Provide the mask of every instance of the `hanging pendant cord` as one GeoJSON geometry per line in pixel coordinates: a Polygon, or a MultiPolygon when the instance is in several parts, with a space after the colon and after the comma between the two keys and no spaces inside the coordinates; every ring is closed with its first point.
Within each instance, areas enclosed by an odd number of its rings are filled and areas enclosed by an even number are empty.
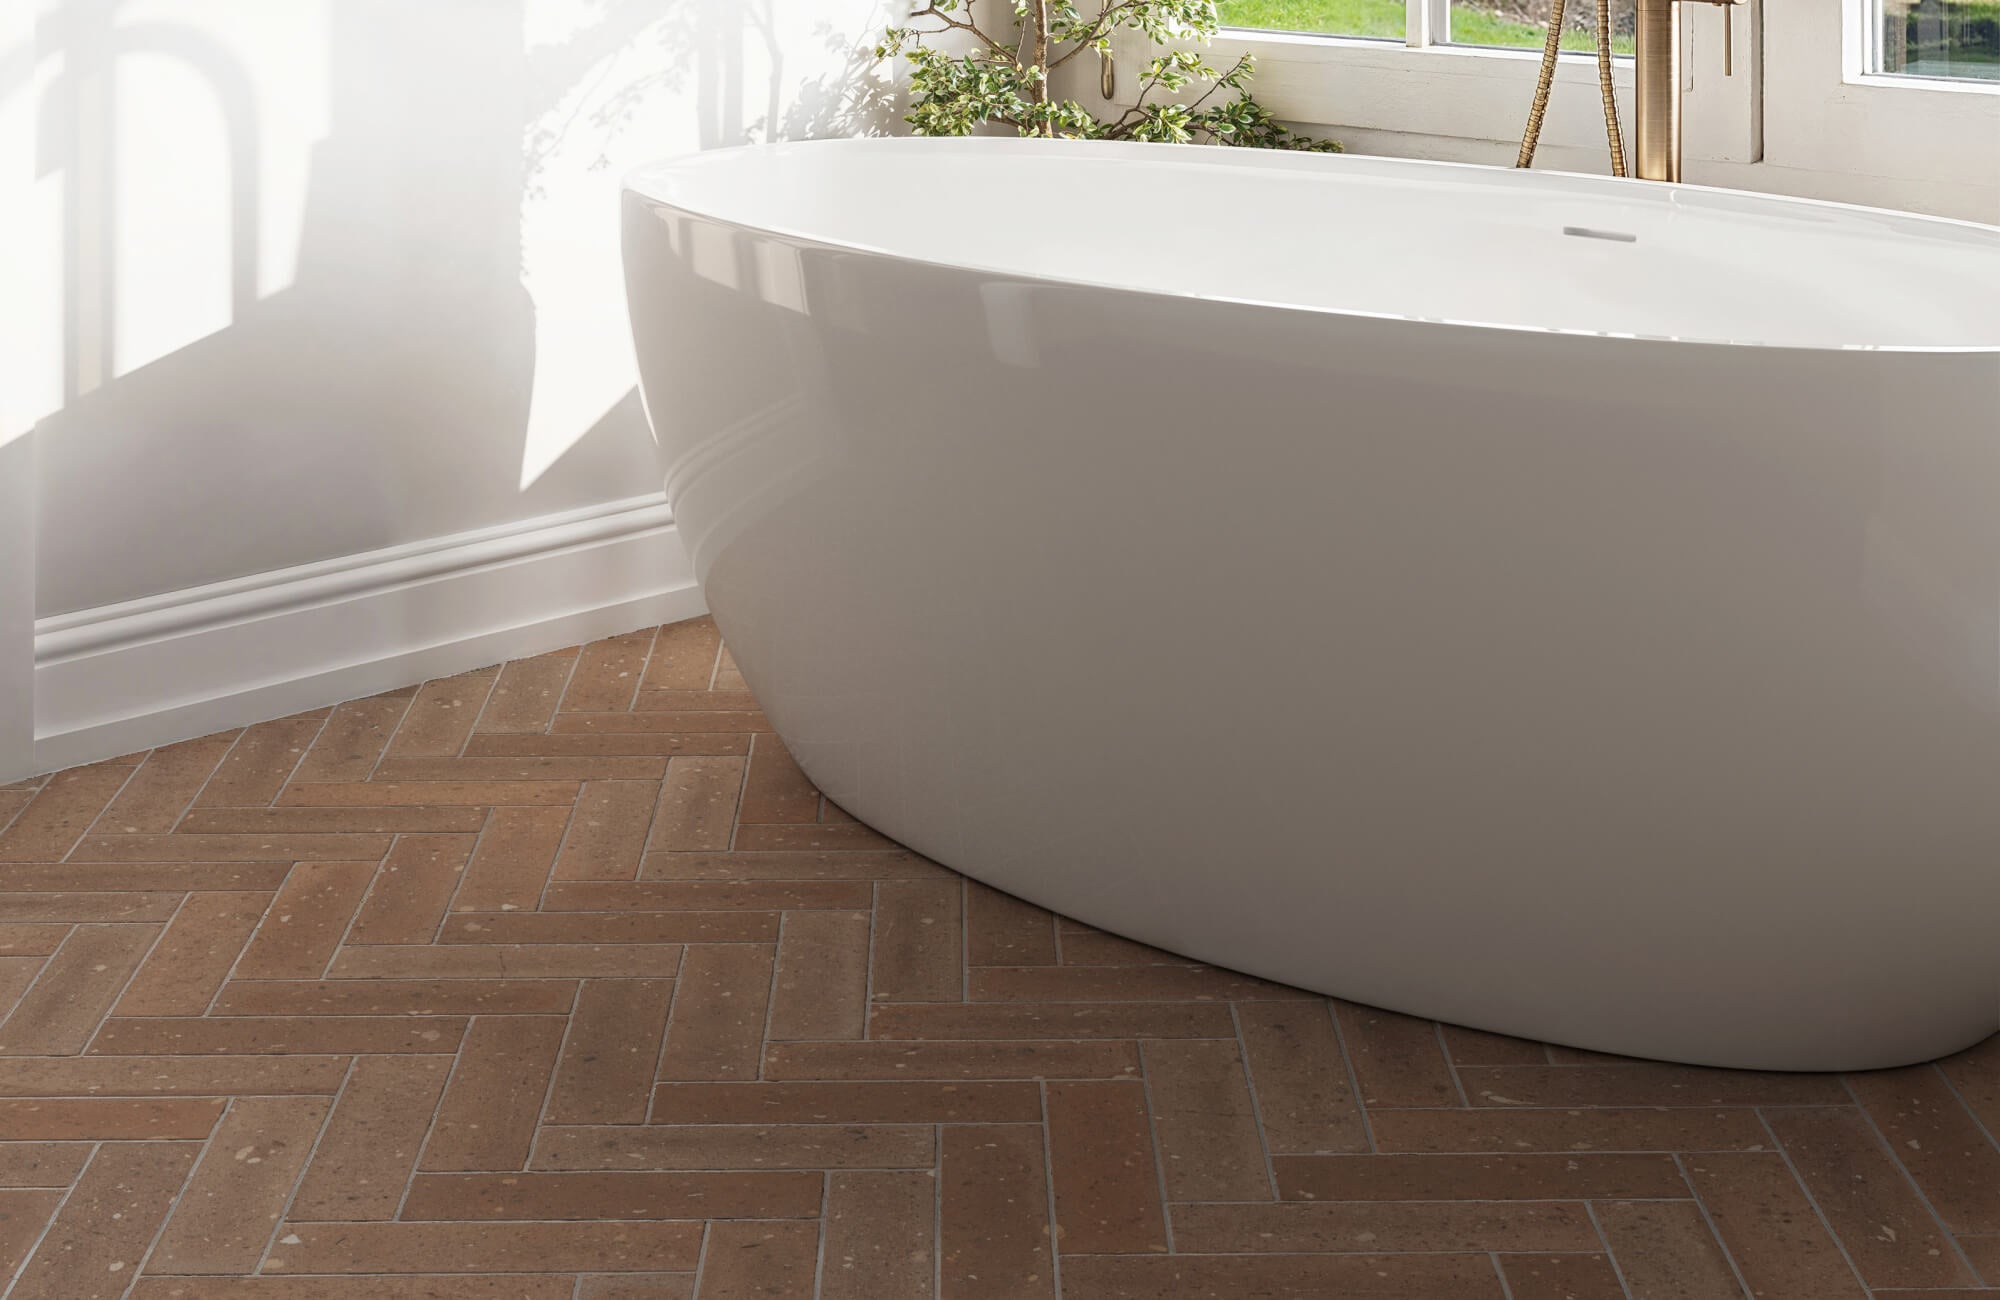
{"type": "MultiPolygon", "coordinates": [[[[1560,55],[1566,0],[1551,0],[1551,13],[1536,88],[1516,167],[1528,169],[1533,163],[1552,90],[1554,77],[1560,55]]],[[[1611,26],[1608,0],[1596,0],[1596,48],[1600,90],[1603,103],[1608,144],[1614,176],[1627,176],[1627,167],[1617,104],[1612,78],[1611,26]]]]}

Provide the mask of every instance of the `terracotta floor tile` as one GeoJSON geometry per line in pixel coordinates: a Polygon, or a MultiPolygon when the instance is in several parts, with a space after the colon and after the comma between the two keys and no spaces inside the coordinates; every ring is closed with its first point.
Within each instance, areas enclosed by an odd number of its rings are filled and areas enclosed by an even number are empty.
{"type": "Polygon", "coordinates": [[[135,773],[133,766],[101,764],[56,774],[0,834],[0,862],[57,862],[67,856],[135,773]]]}
{"type": "Polygon", "coordinates": [[[896,850],[875,853],[749,852],[713,853],[663,853],[647,854],[639,875],[644,880],[857,880],[880,881],[912,879],[942,880],[951,878],[943,869],[908,851],[896,850]]]}
{"type": "Polygon", "coordinates": [[[934,1228],[938,1185],[934,1172],[927,1171],[842,1171],[829,1175],[823,1230],[820,1300],[931,1300],[935,1267],[934,1228]]]}
{"type": "Polygon", "coordinates": [[[875,1039],[920,1040],[1061,1040],[1163,1038],[1235,1038],[1235,1026],[1224,1003],[1134,1003],[876,1004],[869,1020],[868,1037],[875,1039]]]}
{"type": "Polygon", "coordinates": [[[675,985],[669,980],[593,979],[582,983],[542,1119],[544,1123],[568,1125],[637,1124],[645,1121],[675,985]]]}
{"type": "Polygon", "coordinates": [[[37,978],[0,1026],[0,1056],[43,1056],[73,1054],[83,1050],[160,934],[158,927],[130,925],[80,925],[46,963],[37,978]]]}
{"type": "Polygon", "coordinates": [[[234,1100],[195,1168],[146,1264],[149,1272],[167,1274],[247,1274],[255,1271],[276,1229],[330,1106],[325,1099],[305,1097],[248,1098],[234,1100]]]}
{"type": "Polygon", "coordinates": [[[420,1165],[427,1171],[512,1170],[525,1168],[564,1031],[564,1021],[558,1017],[513,1017],[476,1018],[466,1037],[442,1099],[420,1165]]]}
{"type": "Polygon", "coordinates": [[[668,759],[662,756],[636,755],[527,755],[519,756],[479,755],[441,758],[384,759],[377,767],[373,779],[395,783],[435,782],[457,784],[623,781],[645,782],[655,785],[664,778],[668,759]]]}
{"type": "Polygon", "coordinates": [[[289,1211],[297,1220],[378,1221],[395,1217],[451,1069],[451,1060],[432,1056],[365,1056],[357,1059],[289,1211]]]}
{"type": "Polygon", "coordinates": [[[1139,1080],[1123,1081],[1050,1081],[1045,1087],[1051,1181],[1060,1250],[1065,1253],[1104,1254],[1164,1252],[1168,1249],[1159,1170],[1154,1159],[1145,1084],[1139,1080]]]}
{"type": "Polygon", "coordinates": [[[1687,1197],[1690,1193],[1670,1154],[1536,1154],[1532,1155],[1381,1155],[1273,1156],[1273,1164],[1281,1196],[1287,1200],[1559,1200],[1687,1197]]]}
{"type": "Polygon", "coordinates": [[[163,1017],[107,1020],[89,1047],[91,1055],[209,1056],[455,1053],[467,1025],[464,1017],[404,1016],[392,1017],[331,1016],[327,1017],[163,1017]]]}
{"type": "Polygon", "coordinates": [[[15,1058],[0,1063],[0,1097],[209,1097],[235,1095],[330,1095],[338,1090],[348,1065],[344,1057],[290,1056],[281,1058],[209,1059],[184,1057],[15,1058]]]}
{"type": "Polygon", "coordinates": [[[1489,1255],[1400,1255],[1208,1256],[1183,1254],[1171,1256],[1081,1256],[1064,1259],[1064,1300],[1240,1300],[1251,1295],[1261,1300],[1362,1300],[1439,1300],[1503,1300],[1503,1291],[1489,1255]]]}
{"type": "Polygon", "coordinates": [[[1176,1205],[1173,1211],[1175,1248],[1185,1254],[1211,1254],[1250,1252],[1323,1253],[1530,1251],[1592,1251],[1602,1248],[1596,1229],[1582,1203],[1515,1202],[1319,1203],[1176,1205]]]}
{"type": "Polygon", "coordinates": [[[1451,1107],[1463,1104],[1435,1024],[1379,1009],[1336,1001],[1334,1008],[1345,1049],[1360,1087],[1362,1103],[1369,1107],[1451,1107]]]}
{"type": "Polygon", "coordinates": [[[872,907],[873,891],[868,882],[836,880],[693,880],[620,882],[581,881],[552,883],[541,905],[543,911],[765,911],[825,909],[858,910],[864,914],[872,907]]]}
{"type": "Polygon", "coordinates": [[[402,1214],[406,1220],[482,1221],[501,1220],[661,1220],[814,1218],[821,1209],[824,1179],[818,1173],[786,1171],[670,1172],[540,1172],[516,1174],[417,1174],[402,1214]]]}
{"type": "Polygon", "coordinates": [[[498,669],[481,669],[454,677],[426,682],[418,691],[384,753],[389,757],[440,757],[460,754],[498,677],[498,669]]]}
{"type": "Polygon", "coordinates": [[[652,702],[643,691],[633,712],[568,713],[557,717],[551,729],[551,736],[660,736],[693,737],[722,734],[737,736],[742,747],[728,752],[747,754],[749,737],[771,729],[763,713],[752,711],[737,712],[716,710],[664,711],[643,707],[652,702]]]}
{"type": "Polygon", "coordinates": [[[574,781],[496,781],[469,783],[430,781],[401,782],[376,781],[357,783],[292,783],[279,798],[283,807],[297,809],[374,809],[427,806],[528,807],[573,807],[581,784],[574,781]]]}
{"type": "Polygon", "coordinates": [[[1369,1150],[1369,1133],[1350,1080],[1346,1063],[1333,1029],[1330,1008],[1322,1002],[1271,1002],[1242,1003],[1235,1011],[1267,1149],[1275,1153],[1353,1152],[1369,1150]]]}
{"type": "Polygon", "coordinates": [[[594,880],[631,881],[637,876],[660,795],[661,781],[590,780],[583,783],[553,875],[557,880],[594,880]]]}
{"type": "Polygon", "coordinates": [[[4,1287],[12,1278],[33,1248],[63,1199],[63,1192],[55,1190],[0,1190],[0,1287],[4,1287]]]}
{"type": "Polygon", "coordinates": [[[219,994],[213,1014],[232,1016],[278,1016],[515,1015],[568,1014],[577,987],[572,979],[495,978],[476,980],[454,979],[432,980],[230,981],[219,994]]]}
{"type": "Polygon", "coordinates": [[[330,718],[330,712],[293,716],[247,727],[191,804],[195,808],[224,807],[244,808],[269,806],[279,795],[330,718]]]}
{"type": "Polygon", "coordinates": [[[789,826],[745,826],[739,829],[735,841],[735,848],[746,851],[789,851],[804,852],[879,851],[894,848],[894,843],[871,828],[858,824],[821,824],[789,826]]]}
{"type": "MultiPolygon", "coordinates": [[[[141,1278],[130,1295],[131,1300],[573,1300],[575,1282],[571,1277],[515,1274],[450,1276],[425,1274],[398,1276],[351,1277],[337,1276],[297,1277],[280,1275],[245,1278],[204,1278],[196,1288],[185,1277],[141,1278]]],[[[611,1293],[585,1292],[595,1300],[611,1293]]]]}
{"type": "Polygon", "coordinates": [[[575,1300],[693,1300],[697,1274],[650,1273],[627,1275],[585,1276],[578,1279],[575,1300]]]}
{"type": "Polygon", "coordinates": [[[324,973],[373,878],[377,865],[372,862],[330,862],[298,864],[273,900],[266,915],[233,971],[237,980],[315,979],[324,973]]]}
{"type": "Polygon", "coordinates": [[[251,835],[253,834],[88,835],[71,855],[75,861],[105,863],[192,862],[233,862],[378,861],[389,851],[393,837],[385,834],[360,833],[251,835]]]}
{"type": "Polygon", "coordinates": [[[435,938],[450,900],[458,886],[476,839],[466,835],[410,835],[400,837],[376,874],[345,938],[348,944],[423,944],[435,938]]]}
{"type": "Polygon", "coordinates": [[[696,1300],[776,1300],[813,1294],[818,1252],[818,1229],[816,1224],[793,1222],[721,1221],[711,1225],[705,1247],[696,1300]]]}
{"type": "Polygon", "coordinates": [[[2000,1286],[2000,1235],[1990,1236],[1967,1235],[1958,1237],[1958,1243],[1978,1276],[1989,1286],[2000,1286]]]}
{"type": "Polygon", "coordinates": [[[560,703],[560,712],[622,711],[630,709],[655,639],[656,629],[648,629],[591,643],[582,648],[560,703]]]}
{"type": "Polygon", "coordinates": [[[1145,1079],[1168,1198],[1175,1201],[1253,1201],[1273,1199],[1273,1186],[1237,1042],[1214,1040],[1152,1040],[1142,1043],[1145,1079]]]}
{"type": "Polygon", "coordinates": [[[542,1273],[692,1271],[699,1259],[702,1231],[699,1222],[539,1223],[295,1223],[282,1224],[280,1238],[262,1267],[265,1274],[415,1274],[457,1272],[542,1273]]]}
{"type": "Polygon", "coordinates": [[[1520,1067],[1461,1067],[1457,1074],[1473,1106],[1514,1107],[1770,1106],[1847,1104],[1849,1098],[1836,1075],[1770,1074],[1646,1063],[1632,1065],[1520,1067]]]}
{"type": "Polygon", "coordinates": [[[1691,1201],[1621,1201],[1594,1206],[1597,1221],[1619,1267],[1632,1300],[1743,1300],[1745,1292],[1699,1206],[1691,1201]]]}
{"type": "Polygon", "coordinates": [[[1608,1255],[1578,1253],[1545,1255],[1529,1254],[1498,1254],[1495,1258],[1507,1283],[1509,1300],[1625,1300],[1627,1294],[1608,1255]]]}
{"type": "Polygon", "coordinates": [[[1032,968],[974,968],[969,975],[969,988],[972,1001],[1015,1001],[1048,1002],[1251,1000],[1305,998],[1312,996],[1301,991],[1213,968],[1155,966],[1139,968],[1038,967],[1032,968]]]}
{"type": "Polygon", "coordinates": [[[1771,1138],[1753,1109],[1683,1109],[1473,1110],[1410,1110],[1370,1109],[1369,1121],[1378,1149],[1384,1153],[1692,1151],[1756,1150],[1770,1146],[1771,1138]]]}
{"type": "Polygon", "coordinates": [[[477,735],[467,744],[466,757],[494,757],[563,756],[567,757],[721,755],[748,755],[750,736],[744,733],[670,734],[649,732],[632,734],[602,733],[531,735],[477,735]]]}
{"type": "Polygon", "coordinates": [[[58,924],[0,924],[0,956],[12,957],[25,956],[45,956],[53,954],[68,935],[70,926],[58,924]]]}
{"type": "Polygon", "coordinates": [[[721,646],[721,637],[712,619],[703,617],[667,626],[660,630],[642,679],[642,687],[647,690],[707,691],[713,677],[721,646]]]}
{"type": "Polygon", "coordinates": [[[508,911],[532,909],[538,907],[571,817],[571,808],[531,808],[509,807],[493,809],[450,904],[452,911],[508,911]]]}
{"type": "Polygon", "coordinates": [[[142,893],[0,893],[0,924],[35,924],[51,922],[69,924],[164,922],[171,919],[184,898],[178,893],[146,892],[142,893]]]}
{"type": "Polygon", "coordinates": [[[777,1080],[993,1080],[1047,1078],[1135,1078],[1139,1068],[1137,1047],[1125,1042],[942,1042],[930,1043],[868,1042],[864,1043],[774,1043],[766,1053],[765,1078],[777,1080]]]}
{"type": "Polygon", "coordinates": [[[91,1143],[79,1141],[11,1141],[0,1144],[0,1187],[66,1189],[82,1171],[93,1150],[91,1143]]]}
{"type": "Polygon", "coordinates": [[[1042,1135],[1036,1126],[954,1126],[944,1129],[939,1178],[940,1300],[1025,1300],[1055,1296],[1051,1214],[1042,1135]]]}
{"type": "Polygon", "coordinates": [[[440,943],[517,944],[772,944],[778,937],[779,914],[768,912],[721,911],[717,912],[487,913],[457,915],[446,920],[438,936],[440,943]]]}
{"type": "Polygon", "coordinates": [[[745,759],[728,756],[679,756],[670,760],[653,816],[647,848],[657,851],[717,851],[729,849],[746,767],[745,759]]]}
{"type": "Polygon", "coordinates": [[[1775,1300],[1867,1300],[1864,1287],[1782,1156],[1772,1152],[1693,1154],[1683,1159],[1683,1167],[1715,1230],[1754,1295],[1775,1300]]]}
{"type": "Polygon", "coordinates": [[[1055,918],[1047,910],[974,881],[966,881],[966,933],[968,964],[1012,967],[1057,964],[1055,918]]]}
{"type": "Polygon", "coordinates": [[[1967,1233],[2000,1233],[2000,1151],[1991,1135],[1979,1126],[1942,1074],[1933,1067],[1923,1066],[1852,1076],[1855,1093],[1897,1157],[1949,1229],[1967,1233]]]}
{"type": "Polygon", "coordinates": [[[196,740],[165,746],[151,753],[99,818],[99,829],[106,832],[165,834],[175,829],[182,816],[228,754],[238,737],[196,740]]]}
{"type": "Polygon", "coordinates": [[[840,1125],[836,1124],[766,1125],[727,1124],[708,1126],[677,1123],[575,1127],[547,1124],[541,1130],[530,1166],[538,1170],[846,1169],[930,1168],[936,1162],[935,1129],[928,1125],[840,1125]]]}
{"type": "Polygon", "coordinates": [[[0,1140],[69,1141],[78,1140],[137,1141],[207,1139],[225,1104],[216,1098],[179,1098],[163,1099],[94,1097],[90,1098],[0,1099],[0,1140]]]}
{"type": "Polygon", "coordinates": [[[193,893],[168,925],[111,1012],[119,1016],[197,1016],[205,1011],[269,906],[273,895],[259,892],[193,893]]]}
{"type": "Polygon", "coordinates": [[[813,823],[817,821],[820,801],[819,793],[778,738],[769,732],[754,737],[737,820],[741,824],[813,823]]]}
{"type": "Polygon", "coordinates": [[[882,881],[876,885],[875,924],[871,961],[871,997],[878,1002],[958,1002],[962,999],[965,975],[962,959],[962,889],[958,881],[934,880],[882,881]]]}
{"type": "Polygon", "coordinates": [[[269,835],[299,833],[479,833],[489,815],[484,807],[460,806],[391,805],[379,807],[287,807],[244,809],[198,809],[187,815],[180,828],[184,833],[241,834],[269,835]]]}
{"type": "Polygon", "coordinates": [[[656,1124],[779,1123],[901,1124],[906,1123],[1039,1123],[1042,1113],[1041,1094],[1033,1081],[956,1083],[874,1081],[855,1082],[663,1083],[655,1091],[651,1119],[656,1124]]]}
{"type": "Polygon", "coordinates": [[[417,693],[413,688],[346,703],[336,707],[293,774],[295,779],[306,781],[362,781],[372,774],[398,724],[402,721],[417,693]]]}
{"type": "Polygon", "coordinates": [[[508,663],[502,669],[473,730],[484,733],[500,732],[537,733],[547,729],[579,660],[579,648],[570,648],[508,663]]]}
{"type": "Polygon", "coordinates": [[[870,911],[813,911],[787,913],[780,933],[766,1035],[769,1041],[860,1039],[865,1033],[868,1014],[867,996],[870,911]]]}
{"type": "Polygon", "coordinates": [[[445,946],[417,945],[364,946],[341,949],[330,966],[330,979],[447,980],[494,979],[574,979],[600,977],[673,978],[679,971],[683,950],[680,945],[614,944],[610,945],[542,944],[460,944],[445,946]]]}
{"type": "Polygon", "coordinates": [[[764,944],[697,945],[686,951],[657,1076],[663,1080],[741,1080],[758,1078],[775,950],[764,944]]]}

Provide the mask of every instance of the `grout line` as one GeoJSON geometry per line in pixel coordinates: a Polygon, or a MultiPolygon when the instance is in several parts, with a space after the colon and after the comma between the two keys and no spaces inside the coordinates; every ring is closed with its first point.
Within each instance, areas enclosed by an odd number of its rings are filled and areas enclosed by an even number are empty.
{"type": "Polygon", "coordinates": [[[933,1217],[931,1250],[933,1262],[933,1297],[943,1297],[943,1228],[945,1173],[945,1134],[943,1126],[934,1126],[935,1153],[933,1169],[933,1217]]]}
{"type": "MultiPolygon", "coordinates": [[[[139,774],[159,751],[155,749],[145,752],[139,762],[135,764],[126,778],[79,835],[76,843],[71,846],[70,853],[93,833],[104,833],[97,830],[118,800],[137,779],[139,774]]],[[[65,853],[64,858],[68,858],[69,854],[65,853]]],[[[27,808],[24,804],[22,812],[27,808]]]]}
{"type": "Polygon", "coordinates": [[[1147,1056],[1143,1040],[1136,1042],[1140,1058],[1140,1081],[1145,1102],[1148,1134],[1151,1143],[1161,1208],[1166,1250],[1169,1255],[1175,1254],[1174,1227],[1169,1190],[1166,1184],[1165,1174],[1167,1166],[1160,1145],[1147,1056]]]}
{"type": "MultiPolygon", "coordinates": [[[[120,986],[117,992],[105,1005],[105,1010],[77,1055],[87,1055],[105,1027],[114,1016],[118,1005],[127,994],[141,972],[160,947],[170,928],[186,908],[192,895],[191,891],[185,895],[166,922],[158,924],[153,939],[120,986]]],[[[21,1000],[25,1000],[30,990],[39,982],[52,963],[56,954],[49,954],[30,985],[21,995],[21,1000]]],[[[19,1005],[18,1000],[13,1008],[8,1009],[6,1019],[10,1019],[19,1005]]],[[[64,944],[68,943],[79,927],[72,927],[70,935],[65,937],[64,944]]]]}
{"type": "Polygon", "coordinates": [[[648,1088],[644,1123],[649,1124],[655,1123],[654,1111],[661,1083],[669,1082],[662,1077],[679,997],[685,974],[687,951],[684,944],[680,961],[673,978],[666,1015],[663,1025],[661,1043],[656,1055],[652,1081],[648,1088]]]}
{"type": "Polygon", "coordinates": [[[1927,1067],[1936,1073],[1941,1083],[1954,1099],[1963,1113],[1992,1146],[2000,1149],[2000,1139],[1964,1097],[1949,1075],[1942,1070],[1940,1061],[1932,1061],[1927,1067]]]}
{"type": "Polygon", "coordinates": [[[424,687],[430,683],[426,680],[411,686],[409,699],[403,702],[403,708],[386,728],[382,744],[365,775],[360,778],[363,783],[373,781],[381,764],[386,758],[403,726],[407,723],[416,703],[421,697],[424,687]]]}
{"type": "Polygon", "coordinates": [[[827,1228],[830,1213],[831,1185],[837,1171],[826,1170],[822,1172],[822,1197],[819,1217],[817,1222],[815,1263],[812,1293],[813,1300],[820,1300],[822,1293],[829,1234],[827,1228]]]}
{"type": "Polygon", "coordinates": [[[1515,1300],[1514,1293],[1509,1282],[1498,1251],[1488,1251],[1488,1256],[1498,1281],[1502,1294],[1503,1300],[1515,1300]]]}
{"type": "Polygon", "coordinates": [[[1226,1004],[1235,1033],[1234,1040],[1252,1108],[1252,1117],[1259,1141],[1273,1202],[1282,1200],[1279,1189],[1258,1091],[1237,1005],[1232,1002],[1226,1004]]]}
{"type": "MultiPolygon", "coordinates": [[[[72,1182],[61,1190],[61,1194],[47,1218],[21,1255],[18,1263],[11,1274],[0,1280],[0,1296],[11,1296],[18,1281],[25,1276],[40,1249],[105,1145],[102,1141],[91,1141],[91,1151],[72,1182]]],[[[139,1270],[134,1269],[134,1279],[138,1276],[139,1270]]],[[[132,1284],[128,1283],[126,1291],[130,1290],[132,1284]]]]}
{"type": "Polygon", "coordinates": [[[1718,1229],[1708,1209],[1694,1186],[1680,1153],[1672,1153],[1673,1163],[1689,1190],[1690,1196],[1717,1246],[1722,1253],[1746,1300],[1757,1300],[1758,1293],[1750,1286],[1727,1243],[1718,1229]]]}
{"type": "Polygon", "coordinates": [[[712,1232],[713,1220],[702,1221],[701,1238],[692,1292],[698,1297],[701,1293],[707,1263],[712,1232]]]}
{"type": "Polygon", "coordinates": [[[1615,1279],[1625,1300],[1635,1300],[1634,1294],[1597,1215],[1595,1203],[1587,1199],[1582,1202],[1593,1229],[1603,1249],[1603,1254],[1613,1271],[1615,1279]]]}
{"type": "MultiPolygon", "coordinates": [[[[1048,1114],[1048,1080],[1036,1080],[1041,1112],[1039,1128],[1044,1159],[1045,1219],[1053,1288],[1056,1300],[1061,1300],[1062,1293],[1060,1231],[1053,1180],[1053,1158],[1051,1130],[1048,1114]]],[[[1164,1218],[1167,1210],[1163,1204],[1162,1213],[1164,1218]]]]}
{"type": "Polygon", "coordinates": [[[770,944],[772,956],[770,977],[767,983],[766,1008],[759,1045],[756,1077],[757,1081],[765,1081],[765,1068],[772,1040],[770,1031],[775,1006],[778,975],[783,949],[783,942],[788,912],[781,909],[778,913],[778,933],[770,944]]]}
{"type": "Polygon", "coordinates": [[[1840,1234],[1835,1230],[1809,1185],[1801,1174],[1778,1135],[1761,1112],[1752,1110],[1770,1138],[1772,1149],[1780,1158],[1789,1175],[1807,1200],[1819,1222],[1848,1266],[1864,1296],[1870,1294],[1870,1285],[1855,1262],[1840,1234]]]}
{"type": "Polygon", "coordinates": [[[277,1241],[278,1230],[291,1218],[290,1212],[304,1183],[312,1171],[312,1165],[329,1130],[334,1116],[358,1067],[360,1059],[358,1055],[350,1058],[339,1087],[327,1103],[320,1125],[279,1212],[274,1219],[257,1263],[250,1272],[253,1276],[261,1274],[277,1241]]]}
{"type": "Polygon", "coordinates": [[[1462,1108],[1472,1109],[1469,1096],[1462,1081],[1457,1064],[1452,1056],[1443,1033],[1443,1023],[1433,1021],[1434,1035],[1439,1051],[1453,1085],[1459,1096],[1462,1108]]]}
{"type": "MultiPolygon", "coordinates": [[[[145,1273],[145,1268],[174,1217],[184,1204],[188,1190],[210,1152],[216,1137],[241,1098],[232,1096],[228,1100],[209,1133],[202,1141],[177,1192],[170,1198],[168,1208],[131,1271],[131,1275],[120,1295],[128,1295],[145,1273]]],[[[78,1184],[83,1180],[80,1174],[78,1184]]]]}

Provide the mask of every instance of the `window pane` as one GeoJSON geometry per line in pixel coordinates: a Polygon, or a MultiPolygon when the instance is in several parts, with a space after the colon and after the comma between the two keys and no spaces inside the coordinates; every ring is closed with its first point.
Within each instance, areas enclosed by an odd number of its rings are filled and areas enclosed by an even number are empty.
{"type": "Polygon", "coordinates": [[[1406,6],[1403,0],[1221,0],[1218,6],[1223,23],[1231,27],[1280,31],[1374,37],[1401,40],[1405,37],[1406,6]]]}
{"type": "Polygon", "coordinates": [[[2000,79],[2000,0],[1882,0],[1881,72],[1912,76],[2000,79]]]}
{"type": "MultiPolygon", "coordinates": [[[[1451,0],[1448,41],[1458,44],[1539,49],[1543,46],[1551,9],[1550,0],[1451,0]]],[[[1562,46],[1567,50],[1588,51],[1595,49],[1595,0],[1568,0],[1562,46]]],[[[1636,0],[1612,0],[1610,8],[1614,52],[1631,54],[1636,0]]]]}

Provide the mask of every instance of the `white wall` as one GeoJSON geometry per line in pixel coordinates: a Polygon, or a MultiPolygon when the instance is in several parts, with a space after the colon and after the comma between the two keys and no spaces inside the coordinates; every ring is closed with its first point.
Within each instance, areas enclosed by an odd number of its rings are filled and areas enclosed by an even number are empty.
{"type": "MultiPolygon", "coordinates": [[[[871,131],[894,121],[867,49],[888,17],[890,0],[7,0],[0,9],[0,212],[10,249],[40,249],[0,270],[2,442],[34,423],[40,528],[33,558],[0,540],[0,593],[33,587],[43,657],[91,653],[200,618],[240,618],[211,603],[220,582],[266,588],[265,614],[291,598],[292,584],[255,576],[351,568],[390,583],[417,550],[483,564],[500,536],[516,549],[614,515],[628,533],[660,525],[642,506],[661,484],[628,357],[618,250],[618,176],[652,157],[749,141],[871,131]],[[113,636],[101,628],[137,612],[153,619],[113,636]]],[[[98,691],[104,671],[43,699],[41,731],[82,724],[49,717],[98,691]]],[[[191,727],[228,718],[212,709],[183,719],[191,727]]],[[[65,761],[88,755],[89,744],[48,751],[65,761]]]]}

